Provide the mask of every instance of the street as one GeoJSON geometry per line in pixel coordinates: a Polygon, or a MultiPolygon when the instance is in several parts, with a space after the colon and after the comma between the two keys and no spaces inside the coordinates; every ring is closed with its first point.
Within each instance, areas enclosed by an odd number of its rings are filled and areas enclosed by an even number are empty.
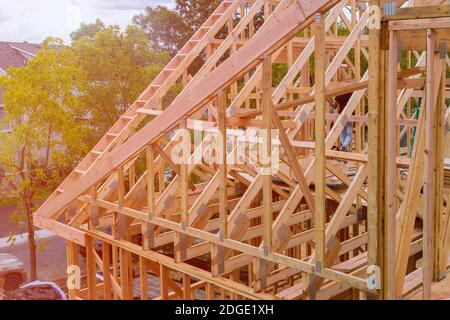
{"type": "MultiPolygon", "coordinates": [[[[43,251],[37,250],[37,265],[38,279],[44,281],[55,281],[66,277],[66,268],[65,243],[64,239],[57,237],[46,238],[47,242],[43,251]]],[[[17,257],[25,264],[26,268],[25,270],[29,277],[29,259],[28,246],[27,242],[22,242],[13,246],[8,246],[10,245],[0,247],[0,253],[9,253],[17,257]]]]}
{"type": "MultiPolygon", "coordinates": [[[[64,239],[57,237],[46,231],[36,231],[37,244],[38,246],[37,255],[37,265],[38,279],[44,281],[54,281],[62,279],[66,277],[66,256],[65,243],[64,239]],[[42,247],[38,244],[43,243],[42,247]]],[[[16,235],[16,243],[12,246],[7,241],[10,232],[15,230],[14,226],[9,223],[9,215],[15,210],[15,206],[11,205],[0,208],[0,253],[9,253],[20,259],[25,265],[25,270],[29,277],[29,259],[28,244],[27,240],[28,234],[26,233],[16,235]]]]}

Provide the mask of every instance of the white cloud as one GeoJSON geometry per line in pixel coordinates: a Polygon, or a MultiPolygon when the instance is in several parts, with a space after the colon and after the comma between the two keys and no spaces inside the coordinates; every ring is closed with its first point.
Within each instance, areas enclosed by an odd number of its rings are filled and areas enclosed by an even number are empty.
{"type": "MultiPolygon", "coordinates": [[[[140,10],[150,5],[148,0],[134,0],[120,1],[98,0],[98,7],[103,9],[114,10],[122,10],[126,11],[135,10],[140,10]]],[[[169,6],[172,1],[159,0],[151,1],[151,6],[164,5],[169,6]]]]}
{"type": "Polygon", "coordinates": [[[6,22],[6,21],[11,19],[11,17],[6,14],[3,9],[0,8],[0,23],[6,22]]]}
{"type": "Polygon", "coordinates": [[[70,40],[70,33],[76,29],[81,22],[88,23],[94,22],[97,18],[101,19],[105,24],[117,24],[124,26],[130,24],[133,16],[142,12],[148,6],[167,5],[165,6],[173,7],[174,0],[58,0],[22,0],[13,2],[9,0],[0,0],[0,41],[19,41],[40,42],[48,36],[53,36],[62,38],[68,43],[70,40]]]}

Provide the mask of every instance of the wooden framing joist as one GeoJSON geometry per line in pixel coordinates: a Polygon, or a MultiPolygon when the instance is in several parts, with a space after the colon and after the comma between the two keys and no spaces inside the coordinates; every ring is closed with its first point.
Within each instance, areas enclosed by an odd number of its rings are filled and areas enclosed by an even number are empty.
{"type": "Polygon", "coordinates": [[[444,127],[450,113],[444,104],[449,82],[445,80],[445,69],[450,67],[450,59],[442,53],[449,29],[448,6],[428,0],[429,7],[404,8],[410,3],[396,1],[396,15],[382,16],[381,30],[366,29],[372,13],[355,0],[315,1],[298,0],[256,1],[223,1],[183,48],[93,150],[34,215],[36,226],[48,229],[69,240],[68,261],[75,264],[78,245],[88,247],[88,288],[71,292],[71,298],[132,298],[133,277],[130,268],[139,266],[141,299],[191,299],[199,289],[206,298],[255,299],[307,299],[357,296],[356,291],[380,298],[399,298],[412,287],[423,282],[429,293],[431,275],[436,279],[448,265],[450,213],[444,191],[444,127]],[[161,102],[172,85],[181,83],[184,89],[167,108],[161,102]],[[158,278],[161,290],[157,295],[147,292],[149,276],[158,278]],[[373,266],[379,266],[381,277],[375,290],[369,282],[373,266]],[[201,69],[189,75],[188,67],[197,57],[204,57],[201,69]],[[263,146],[271,160],[254,158],[251,152],[263,146]],[[343,96],[347,102],[335,111],[328,106],[343,96]],[[96,252],[92,241],[103,241],[103,256],[96,252]],[[281,65],[286,68],[276,80],[273,65],[281,65]],[[406,64],[398,65],[400,50],[407,53],[406,64]],[[93,275],[102,269],[106,279],[100,283],[93,275]],[[181,144],[193,137],[197,144],[184,148],[181,144]],[[424,254],[424,268],[417,268],[420,254],[424,254]],[[278,170],[272,170],[275,156],[279,156],[278,170]],[[184,157],[181,163],[173,158],[181,151],[184,157]],[[266,141],[257,135],[263,130],[268,132],[266,141]],[[179,280],[173,280],[173,271],[181,273],[179,280]],[[440,74],[439,81],[430,81],[433,74],[440,74]],[[314,58],[316,62],[314,73],[309,69],[314,58]],[[413,106],[419,106],[420,114],[415,116],[413,106]],[[255,16],[264,22],[255,26],[255,16]],[[140,129],[143,119],[151,120],[140,129]],[[431,250],[436,258],[430,259],[431,250]]]}

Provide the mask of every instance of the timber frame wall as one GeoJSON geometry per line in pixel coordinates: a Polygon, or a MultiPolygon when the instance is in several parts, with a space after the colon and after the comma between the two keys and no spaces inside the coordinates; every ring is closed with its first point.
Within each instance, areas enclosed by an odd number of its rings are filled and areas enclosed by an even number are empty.
{"type": "MultiPolygon", "coordinates": [[[[398,299],[422,285],[424,298],[430,298],[431,284],[445,277],[448,266],[450,230],[450,194],[445,181],[445,134],[449,126],[448,89],[450,7],[445,1],[313,0],[223,1],[212,15],[96,146],[34,215],[34,225],[53,231],[67,240],[68,266],[80,265],[79,247],[86,247],[86,284],[68,291],[71,299],[297,299],[365,298],[398,299]],[[218,143],[215,133],[219,132],[231,138],[237,130],[251,127],[279,130],[281,169],[272,176],[261,174],[265,166],[259,163],[206,165],[174,164],[169,155],[181,136],[175,132],[179,128],[202,131],[204,137],[197,149],[218,143]],[[347,121],[355,125],[350,151],[339,151],[339,136],[347,121]],[[341,113],[331,112],[327,100],[343,93],[352,93],[351,98],[341,113]],[[167,103],[166,95],[175,84],[185,87],[173,102],[167,103]],[[199,55],[207,60],[197,73],[192,75],[190,65],[199,55]],[[272,79],[273,67],[285,67],[284,79],[272,79]],[[399,65],[399,55],[406,55],[407,65],[399,65]]],[[[233,156],[234,150],[228,149],[225,158],[233,156]]]]}

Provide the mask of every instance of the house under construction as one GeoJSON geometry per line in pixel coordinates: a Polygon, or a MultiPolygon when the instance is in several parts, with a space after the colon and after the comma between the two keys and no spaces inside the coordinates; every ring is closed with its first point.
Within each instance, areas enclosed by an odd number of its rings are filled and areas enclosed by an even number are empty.
{"type": "Polygon", "coordinates": [[[34,215],[34,225],[54,232],[67,240],[68,266],[80,266],[79,251],[85,246],[87,279],[81,288],[68,286],[71,299],[316,299],[397,299],[415,296],[431,299],[435,286],[445,279],[449,267],[450,229],[450,178],[446,167],[450,154],[446,134],[450,127],[449,88],[450,2],[438,0],[382,1],[336,0],[224,0],[167,66],[34,215]],[[272,155],[261,161],[252,158],[249,149],[238,149],[244,132],[245,138],[272,155]],[[202,138],[182,155],[185,161],[174,161],[182,139],[202,138]],[[353,129],[352,141],[348,149],[341,148],[340,135],[345,128],[353,129]],[[346,105],[336,110],[329,106],[336,98],[347,94],[346,105]],[[169,104],[168,93],[176,85],[184,88],[169,104]],[[205,150],[218,157],[217,163],[210,163],[201,157],[205,150]],[[194,72],[191,65],[201,60],[204,64],[194,72]],[[258,136],[258,132],[266,132],[264,139],[258,136]]]}

